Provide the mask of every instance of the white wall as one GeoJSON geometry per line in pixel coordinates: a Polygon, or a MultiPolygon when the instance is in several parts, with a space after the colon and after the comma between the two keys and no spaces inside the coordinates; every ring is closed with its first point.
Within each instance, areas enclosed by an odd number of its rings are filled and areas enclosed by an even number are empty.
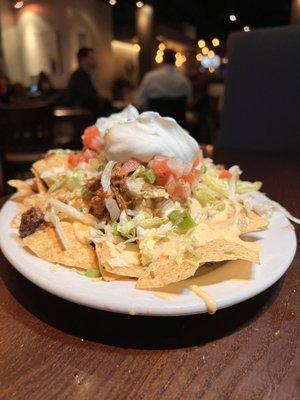
{"type": "Polygon", "coordinates": [[[113,40],[111,44],[113,54],[114,68],[114,74],[115,78],[124,77],[128,79],[132,84],[137,84],[138,79],[139,57],[139,49],[136,49],[136,45],[126,42],[115,40],[113,40]]]}
{"type": "Polygon", "coordinates": [[[72,70],[76,68],[76,53],[81,44],[93,47],[96,52],[98,67],[95,73],[95,82],[101,92],[107,93],[113,78],[113,61],[111,49],[112,31],[112,15],[110,6],[96,0],[53,0],[27,1],[25,6],[19,10],[14,10],[9,0],[0,0],[0,12],[2,35],[2,45],[7,74],[13,82],[20,81],[25,84],[30,84],[32,76],[36,75],[42,70],[48,73],[57,87],[64,87],[72,70]],[[56,71],[52,70],[55,65],[56,71]]]}

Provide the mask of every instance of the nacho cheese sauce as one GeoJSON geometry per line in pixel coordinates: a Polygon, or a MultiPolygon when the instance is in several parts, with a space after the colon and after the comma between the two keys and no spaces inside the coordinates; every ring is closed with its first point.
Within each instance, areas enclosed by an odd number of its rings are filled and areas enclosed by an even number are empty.
{"type": "Polygon", "coordinates": [[[216,313],[217,309],[217,304],[215,300],[208,294],[199,287],[200,286],[194,285],[192,285],[188,288],[201,298],[204,302],[207,308],[207,312],[210,314],[212,314],[216,313]]]}
{"type": "Polygon", "coordinates": [[[166,117],[161,117],[158,113],[149,111],[141,114],[136,118],[126,122],[112,125],[103,139],[106,153],[109,160],[113,160],[119,162],[124,162],[131,158],[135,158],[142,162],[148,162],[156,156],[172,157],[176,157],[187,163],[193,162],[199,153],[199,147],[197,143],[174,119],[166,117]]]}

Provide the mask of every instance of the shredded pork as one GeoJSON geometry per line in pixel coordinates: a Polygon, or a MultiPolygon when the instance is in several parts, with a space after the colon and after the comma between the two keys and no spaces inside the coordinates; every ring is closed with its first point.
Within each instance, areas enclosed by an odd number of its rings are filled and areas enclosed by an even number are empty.
{"type": "Polygon", "coordinates": [[[19,233],[21,238],[22,238],[26,237],[32,234],[44,224],[44,214],[39,207],[31,207],[28,211],[24,212],[21,217],[21,221],[19,229],[19,233]]]}

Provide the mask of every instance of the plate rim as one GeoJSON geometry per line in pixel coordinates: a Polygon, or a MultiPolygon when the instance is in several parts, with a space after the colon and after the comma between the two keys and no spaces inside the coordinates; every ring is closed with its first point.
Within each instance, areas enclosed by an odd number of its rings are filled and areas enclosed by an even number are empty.
{"type": "MultiPolygon", "coordinates": [[[[49,293],[68,301],[95,309],[105,311],[123,314],[151,316],[178,316],[193,315],[207,312],[206,307],[200,298],[198,303],[189,305],[175,305],[166,308],[157,306],[153,307],[138,306],[134,309],[129,309],[127,305],[123,305],[122,302],[115,302],[111,300],[108,304],[95,304],[89,296],[85,293],[77,293],[75,297],[72,292],[67,288],[42,276],[32,272],[17,259],[17,255],[9,251],[9,245],[5,242],[8,237],[10,242],[15,241],[20,251],[28,255],[28,252],[20,246],[15,239],[1,234],[6,227],[11,234],[14,230],[8,226],[8,220],[7,213],[12,205],[16,207],[15,203],[10,197],[3,205],[0,211],[0,246],[4,255],[11,265],[23,276],[31,282],[49,293]]],[[[273,275],[271,279],[261,281],[258,286],[254,287],[248,288],[247,292],[240,294],[238,301],[234,294],[226,297],[218,306],[218,310],[239,304],[261,293],[278,281],[286,272],[292,263],[297,249],[297,239],[295,230],[291,231],[293,240],[292,240],[285,267],[280,269],[273,275]]],[[[284,215],[280,213],[287,223],[291,223],[284,215]]],[[[45,260],[40,259],[45,263],[49,264],[50,269],[51,263],[45,260]]],[[[38,259],[40,258],[32,255],[38,259]]]]}

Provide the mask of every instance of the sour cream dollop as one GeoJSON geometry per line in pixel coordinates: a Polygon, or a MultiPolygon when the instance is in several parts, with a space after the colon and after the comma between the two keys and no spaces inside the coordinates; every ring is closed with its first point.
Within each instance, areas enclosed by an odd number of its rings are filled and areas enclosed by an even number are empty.
{"type": "Polygon", "coordinates": [[[131,158],[136,158],[143,162],[148,162],[155,156],[176,157],[187,163],[193,162],[199,153],[199,147],[197,143],[174,119],[167,117],[161,117],[158,113],[149,111],[141,114],[136,118],[126,122],[122,122],[116,125],[113,124],[107,132],[104,139],[104,144],[106,153],[109,160],[113,160],[119,162],[124,162],[131,158]]]}
{"type": "Polygon", "coordinates": [[[108,117],[102,117],[97,120],[95,125],[101,133],[103,135],[105,135],[109,129],[116,125],[133,120],[137,118],[139,114],[138,110],[133,106],[132,105],[128,105],[128,106],[121,111],[122,112],[112,114],[108,117]]]}

